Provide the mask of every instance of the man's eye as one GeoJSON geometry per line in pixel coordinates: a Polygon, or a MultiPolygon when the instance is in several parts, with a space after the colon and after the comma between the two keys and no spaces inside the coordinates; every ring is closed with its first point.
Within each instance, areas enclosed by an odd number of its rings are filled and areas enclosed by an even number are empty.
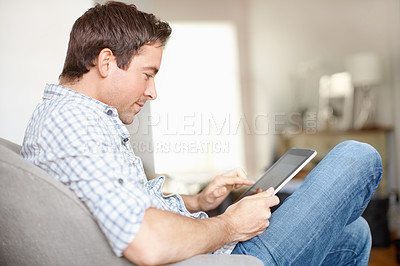
{"type": "Polygon", "coordinates": [[[148,74],[145,73],[147,79],[154,77],[152,76],[154,75],[148,74]]]}

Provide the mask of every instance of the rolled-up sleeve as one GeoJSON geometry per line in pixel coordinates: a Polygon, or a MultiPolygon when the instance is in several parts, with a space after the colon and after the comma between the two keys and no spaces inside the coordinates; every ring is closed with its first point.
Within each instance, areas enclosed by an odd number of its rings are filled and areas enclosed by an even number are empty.
{"type": "Polygon", "coordinates": [[[121,256],[123,251],[134,238],[139,230],[143,220],[144,214],[146,209],[151,206],[150,200],[147,195],[138,189],[134,191],[128,191],[124,188],[117,188],[105,194],[95,207],[93,214],[96,218],[100,227],[108,239],[116,255],[121,256]]]}

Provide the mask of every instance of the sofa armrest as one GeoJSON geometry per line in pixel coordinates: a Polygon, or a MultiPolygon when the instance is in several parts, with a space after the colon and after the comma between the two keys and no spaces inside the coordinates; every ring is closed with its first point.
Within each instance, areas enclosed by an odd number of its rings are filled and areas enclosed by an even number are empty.
{"type": "Polygon", "coordinates": [[[176,263],[170,265],[177,266],[205,266],[209,265],[230,266],[234,265],[237,266],[246,266],[250,265],[255,266],[263,266],[263,263],[258,259],[252,256],[242,255],[198,255],[183,261],[176,263]]]}

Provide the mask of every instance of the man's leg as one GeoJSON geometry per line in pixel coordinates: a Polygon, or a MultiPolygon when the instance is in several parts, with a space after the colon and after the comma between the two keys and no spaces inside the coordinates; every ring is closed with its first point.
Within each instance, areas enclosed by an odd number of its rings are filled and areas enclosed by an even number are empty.
{"type": "Polygon", "coordinates": [[[358,219],[367,205],[379,182],[382,172],[382,168],[380,156],[370,145],[352,141],[346,141],[336,146],[315,168],[307,177],[301,187],[282,204],[271,216],[270,225],[264,233],[250,240],[238,244],[232,253],[252,255],[259,258],[267,265],[320,265],[335,246],[337,250],[336,242],[340,244],[339,238],[346,232],[358,227],[361,222],[357,222],[354,226],[346,227],[358,219]]]}
{"type": "Polygon", "coordinates": [[[338,239],[333,247],[329,252],[323,262],[321,266],[344,265],[366,265],[368,264],[372,243],[372,239],[369,227],[367,223],[364,218],[360,217],[352,223],[346,226],[338,239]]]}

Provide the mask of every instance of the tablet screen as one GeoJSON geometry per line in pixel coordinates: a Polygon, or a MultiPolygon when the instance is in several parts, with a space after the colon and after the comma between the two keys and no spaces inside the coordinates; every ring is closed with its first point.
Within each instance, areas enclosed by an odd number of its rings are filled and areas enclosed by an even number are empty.
{"type": "Polygon", "coordinates": [[[240,198],[249,195],[253,194],[258,188],[262,188],[263,191],[270,187],[274,187],[276,193],[298,173],[311,159],[315,157],[316,151],[308,149],[304,149],[292,148],[287,152],[262,175],[255,184],[246,191],[240,198]]]}
{"type": "Polygon", "coordinates": [[[282,177],[287,177],[297,169],[297,167],[301,165],[307,158],[298,155],[286,154],[280,161],[278,166],[271,167],[269,171],[264,174],[268,176],[268,178],[261,178],[258,187],[264,188],[267,187],[273,187],[276,189],[282,184],[285,179],[282,177]]]}

